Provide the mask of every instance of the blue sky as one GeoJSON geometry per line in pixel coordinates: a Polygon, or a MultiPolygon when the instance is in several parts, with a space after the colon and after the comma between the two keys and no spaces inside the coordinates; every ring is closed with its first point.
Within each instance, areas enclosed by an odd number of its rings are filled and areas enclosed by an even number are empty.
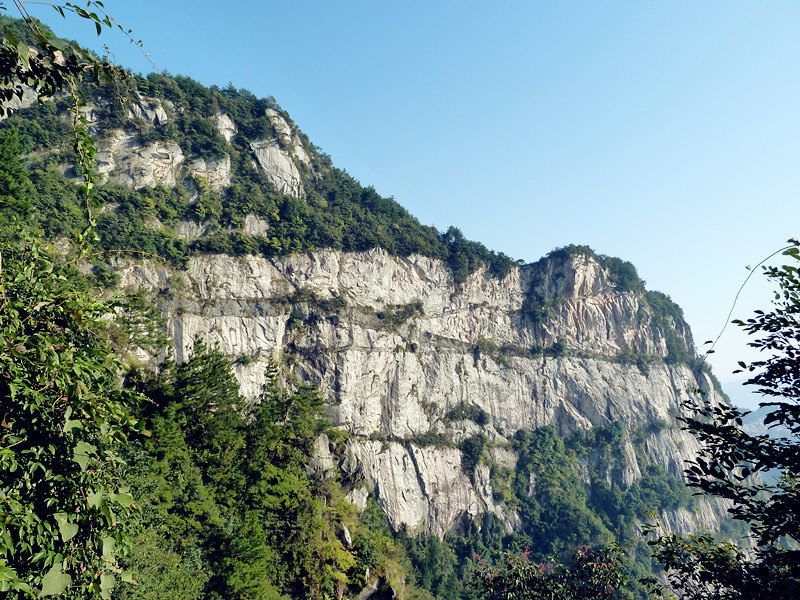
{"type": "MultiPolygon", "coordinates": [[[[272,95],[317,145],[360,181],[399,201],[424,223],[444,228],[452,224],[492,248],[531,262],[557,246],[576,243],[632,261],[651,288],[667,292],[683,307],[698,344],[717,335],[749,266],[800,233],[800,35],[800,2],[603,2],[347,1],[242,2],[106,0],[106,9],[141,41],[159,69],[191,76],[203,83],[244,87],[261,96],[272,95]]],[[[122,36],[109,33],[98,39],[88,23],[63,21],[53,10],[34,10],[59,33],[99,49],[108,43],[118,63],[141,73],[152,68],[122,36]]],[[[741,396],[730,375],[737,359],[748,358],[746,339],[730,327],[712,359],[715,371],[735,400],[741,396]]],[[[771,300],[767,287],[754,278],[734,315],[742,317],[771,300]]]]}

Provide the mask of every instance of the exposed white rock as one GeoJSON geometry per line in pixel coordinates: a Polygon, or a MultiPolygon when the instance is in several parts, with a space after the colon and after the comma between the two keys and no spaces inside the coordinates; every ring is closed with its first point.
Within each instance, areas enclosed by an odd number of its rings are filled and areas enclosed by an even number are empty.
{"type": "Polygon", "coordinates": [[[9,112],[5,114],[0,114],[0,121],[4,120],[10,112],[12,112],[30,107],[37,101],[38,95],[32,88],[26,85],[27,86],[22,86],[22,94],[21,98],[15,97],[8,101],[2,103],[3,108],[7,109],[9,112]]]}
{"type": "Polygon", "coordinates": [[[397,526],[404,524],[414,531],[444,535],[462,516],[481,514],[481,504],[468,478],[461,470],[461,452],[452,448],[417,447],[412,442],[405,445],[395,442],[385,442],[365,440],[354,440],[348,447],[345,468],[359,470],[368,482],[376,487],[379,505],[389,514],[394,516],[393,523],[397,526]]]}
{"type": "MultiPolygon", "coordinates": [[[[693,388],[700,386],[716,397],[705,377],[698,381],[686,366],[654,362],[646,375],[635,366],[616,362],[618,352],[632,347],[666,355],[651,324],[648,310],[633,293],[615,293],[605,271],[596,262],[576,256],[559,264],[531,265],[515,268],[502,281],[476,272],[456,290],[448,268],[438,260],[418,256],[394,257],[379,249],[361,253],[322,251],[280,258],[205,256],[190,259],[180,306],[164,306],[178,361],[185,358],[195,335],[201,335],[233,357],[248,354],[256,359],[235,369],[245,395],[255,398],[264,382],[264,369],[270,357],[291,352],[296,376],[319,383],[334,422],[351,433],[342,467],[361,483],[349,495],[363,507],[366,489],[374,490],[393,525],[442,534],[464,518],[491,511],[513,524],[517,516],[493,499],[487,469],[479,465],[472,481],[461,470],[461,453],[454,447],[416,446],[415,437],[430,432],[448,433],[454,442],[482,431],[493,445],[488,456],[498,464],[512,469],[517,459],[508,442],[517,430],[552,425],[565,435],[576,430],[618,423],[641,429],[657,420],[672,423],[693,388]],[[562,357],[484,355],[475,349],[480,337],[492,339],[500,349],[548,346],[563,336],[571,352],[562,357]],[[341,296],[348,305],[333,315],[309,304],[289,309],[277,300],[299,289],[309,289],[321,300],[341,296]],[[543,323],[531,322],[518,312],[531,285],[552,302],[552,316],[543,323]],[[386,326],[375,314],[388,305],[401,305],[420,300],[425,312],[397,328],[386,326]],[[445,423],[445,415],[459,404],[479,406],[490,416],[484,429],[471,422],[445,423]],[[286,328],[291,317],[305,323],[301,328],[286,328]]],[[[669,428],[651,433],[643,445],[646,458],[679,476],[699,447],[689,433],[669,428]]],[[[122,284],[159,291],[172,277],[170,269],[145,262],[121,265],[122,284]]],[[[606,475],[624,485],[642,476],[632,445],[625,441],[623,464],[606,475]]],[[[671,511],[670,527],[715,527],[720,513],[716,508],[701,517],[671,511]]]]}
{"type": "Polygon", "coordinates": [[[174,186],[180,174],[185,155],[174,141],[158,142],[143,147],[137,134],[118,129],[112,131],[99,142],[95,159],[100,182],[110,181],[136,189],[147,186],[155,186],[159,184],[169,187],[174,186]]]}
{"type": "MultiPolygon", "coordinates": [[[[234,367],[243,392],[251,401],[259,396],[268,360],[290,354],[296,377],[319,383],[333,421],[351,434],[340,467],[349,474],[348,498],[362,509],[373,491],[394,526],[441,535],[465,519],[492,512],[512,527],[519,522],[518,514],[493,497],[490,464],[479,463],[470,478],[461,470],[461,452],[452,445],[480,432],[490,441],[486,460],[511,470],[518,460],[510,442],[516,430],[552,425],[562,434],[618,422],[638,429],[658,421],[672,423],[693,388],[702,387],[714,401],[714,391],[705,376],[698,379],[684,366],[653,362],[647,374],[615,359],[623,351],[667,356],[666,338],[637,294],[617,292],[608,272],[591,257],[565,256],[513,269],[502,281],[478,271],[457,287],[443,262],[421,256],[395,257],[379,249],[362,253],[318,252],[279,258],[207,256],[193,257],[185,274],[148,262],[119,262],[122,286],[161,292],[180,284],[180,299],[162,304],[177,360],[186,359],[196,335],[201,335],[232,357],[247,355],[253,359],[234,367]],[[396,328],[386,325],[376,315],[386,307],[421,301],[425,313],[396,328]],[[287,308],[283,297],[305,288],[321,299],[344,298],[348,305],[332,314],[308,303],[287,308]],[[490,416],[485,427],[467,420],[452,423],[445,416],[459,404],[477,406],[490,416]],[[526,355],[526,348],[550,346],[563,339],[569,351],[562,357],[526,355]],[[548,318],[521,312],[530,290],[542,300],[548,318]],[[446,435],[451,445],[420,447],[419,435],[446,435]],[[497,352],[480,352],[476,346],[480,340],[493,342],[497,352]],[[291,319],[301,327],[287,327],[291,319]]],[[[142,145],[138,135],[115,129],[98,141],[97,162],[100,182],[110,180],[135,188],[158,185],[173,186],[187,176],[203,176],[216,193],[230,185],[231,160],[185,157],[174,141],[142,145]]],[[[305,197],[298,165],[313,166],[297,129],[275,110],[266,111],[278,138],[251,142],[255,162],[283,194],[305,197]]],[[[678,477],[699,449],[692,435],[672,427],[648,434],[638,457],[629,439],[623,440],[621,463],[605,469],[606,478],[628,486],[642,476],[639,460],[661,465],[678,477]]],[[[660,515],[665,526],[675,532],[717,529],[724,505],[701,498],[698,511],[669,510],[660,515]]],[[[128,108],[131,116],[159,126],[169,118],[168,104],[142,97],[128,108]]],[[[316,439],[311,468],[325,478],[335,467],[327,438],[316,439]]],[[[179,237],[189,241],[207,233],[205,224],[183,220],[174,228],[179,237]]],[[[268,221],[249,214],[242,225],[248,235],[267,235],[268,221]]],[[[220,113],[213,119],[220,134],[230,142],[237,131],[231,117],[220,113]]],[[[100,108],[90,105],[81,108],[91,131],[99,126],[100,108]]],[[[691,334],[681,321],[673,326],[691,349],[691,334]]],[[[589,456],[581,467],[584,480],[596,465],[589,456]]],[[[530,493],[535,492],[536,477],[530,477],[530,493]]],[[[31,94],[21,104],[36,101],[31,94]]]]}
{"type": "Polygon", "coordinates": [[[215,125],[220,134],[230,143],[237,131],[235,124],[229,116],[223,113],[218,113],[215,117],[215,125]]]}
{"type": "Polygon", "coordinates": [[[231,179],[231,163],[229,154],[225,154],[223,157],[215,159],[196,158],[189,164],[188,168],[190,176],[199,176],[204,178],[207,182],[211,191],[218,193],[230,185],[231,179]]]}
{"type": "Polygon", "coordinates": [[[265,219],[251,214],[245,216],[243,227],[246,234],[253,236],[265,236],[269,228],[269,222],[265,219]]]}
{"type": "Polygon", "coordinates": [[[309,472],[316,474],[324,479],[329,479],[335,475],[334,470],[336,466],[330,451],[329,442],[327,435],[323,433],[318,436],[315,441],[312,448],[308,468],[309,472]]]}
{"type": "Polygon", "coordinates": [[[168,116],[160,100],[153,98],[149,98],[139,95],[139,101],[129,103],[128,114],[128,118],[133,119],[142,119],[152,126],[163,124],[168,121],[168,116]]]}
{"type": "Polygon", "coordinates": [[[287,143],[291,141],[292,129],[283,117],[275,110],[270,108],[271,109],[266,109],[265,114],[269,119],[279,137],[280,138],[287,143]]]}
{"type": "Polygon", "coordinates": [[[302,141],[297,133],[278,112],[273,109],[267,109],[265,112],[279,137],[285,147],[292,148],[295,156],[303,163],[308,166],[312,165],[309,157],[304,148],[302,141]]]}
{"type": "Polygon", "coordinates": [[[190,220],[184,220],[175,224],[174,231],[177,237],[184,240],[189,241],[202,237],[206,232],[207,226],[201,222],[190,220]]]}
{"type": "Polygon", "coordinates": [[[283,150],[276,140],[258,140],[250,143],[259,166],[263,169],[269,178],[273,182],[280,192],[294,197],[301,198],[305,196],[305,192],[301,182],[299,171],[287,152],[283,150]]]}
{"type": "Polygon", "coordinates": [[[626,440],[623,446],[623,450],[625,458],[625,466],[621,475],[621,479],[625,485],[629,486],[639,479],[640,479],[642,475],[638,463],[632,443],[628,440],[626,440]]]}
{"type": "Polygon", "coordinates": [[[719,529],[719,515],[726,513],[727,505],[716,498],[699,497],[697,501],[697,507],[691,511],[685,508],[681,508],[674,510],[662,510],[659,515],[662,526],[662,531],[683,534],[696,532],[713,533],[719,529]]]}
{"type": "Polygon", "coordinates": [[[348,492],[345,498],[360,510],[364,510],[367,506],[369,494],[370,490],[365,486],[359,486],[348,492]]]}

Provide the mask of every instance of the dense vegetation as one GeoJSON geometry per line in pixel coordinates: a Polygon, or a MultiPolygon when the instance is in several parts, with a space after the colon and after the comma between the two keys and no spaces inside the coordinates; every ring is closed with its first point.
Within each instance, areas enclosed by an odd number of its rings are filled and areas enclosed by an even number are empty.
{"type": "Polygon", "coordinates": [[[119,569],[118,554],[128,546],[134,514],[133,498],[119,477],[120,451],[127,439],[142,429],[130,410],[138,398],[117,385],[123,364],[109,348],[102,321],[109,307],[75,285],[74,273],[31,241],[20,247],[4,249],[0,285],[0,468],[0,592],[11,598],[59,594],[68,587],[77,594],[107,596],[117,578],[130,581],[130,574],[119,569]]]}
{"type": "Polygon", "coordinates": [[[569,558],[563,561],[552,558],[546,561],[532,561],[529,550],[524,550],[519,553],[506,553],[504,564],[494,567],[485,564],[478,570],[476,578],[477,584],[486,600],[515,600],[522,598],[529,600],[551,600],[555,598],[574,600],[586,600],[600,598],[611,600],[627,600],[631,598],[627,586],[627,578],[623,571],[623,551],[617,544],[600,549],[592,549],[585,546],[576,547],[569,558]]]}

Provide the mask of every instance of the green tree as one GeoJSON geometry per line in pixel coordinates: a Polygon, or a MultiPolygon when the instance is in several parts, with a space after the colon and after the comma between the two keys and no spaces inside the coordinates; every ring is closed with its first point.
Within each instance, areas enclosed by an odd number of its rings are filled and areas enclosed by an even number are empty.
{"type": "Polygon", "coordinates": [[[221,352],[197,339],[188,360],[180,364],[167,363],[156,376],[147,373],[137,385],[150,401],[142,405],[142,416],[153,436],[138,441],[129,451],[128,481],[142,504],[143,520],[129,564],[141,586],[123,591],[121,598],[154,599],[207,597],[233,599],[296,597],[325,598],[364,584],[367,566],[380,573],[389,562],[380,550],[381,539],[358,522],[356,508],[346,501],[332,470],[320,474],[308,468],[315,444],[323,442],[322,433],[334,441],[342,436],[323,416],[324,402],[313,385],[281,386],[278,368],[270,365],[265,390],[252,408],[248,408],[241,396],[228,359],[221,352]]]}
{"type": "Polygon", "coordinates": [[[188,359],[180,365],[168,360],[157,373],[145,372],[132,374],[127,382],[143,392],[147,399],[140,407],[140,416],[152,433],[150,437],[136,440],[125,453],[129,463],[124,476],[142,506],[142,519],[128,563],[139,585],[134,589],[124,589],[119,597],[141,600],[194,599],[216,594],[227,598],[226,570],[223,565],[231,553],[236,554],[235,540],[247,528],[238,524],[238,513],[242,498],[243,479],[241,475],[245,418],[240,412],[243,402],[229,363],[219,349],[196,339],[188,359]]]}
{"type": "Polygon", "coordinates": [[[343,526],[352,528],[356,520],[355,508],[346,501],[336,481],[321,474],[312,475],[306,469],[313,445],[321,434],[337,435],[323,415],[324,402],[315,386],[300,385],[291,392],[279,385],[278,371],[274,365],[269,369],[264,391],[253,412],[253,420],[247,431],[247,466],[248,494],[246,504],[266,527],[264,533],[280,564],[273,564],[280,587],[292,596],[316,598],[332,597],[350,584],[350,572],[358,566],[354,550],[345,547],[339,534],[343,526]]]}
{"type": "Polygon", "coordinates": [[[745,383],[755,386],[768,399],[760,405],[769,409],[765,424],[787,428],[792,437],[787,438],[748,434],[741,428],[743,412],[731,406],[706,401],[695,407],[697,415],[686,420],[686,428],[697,436],[703,447],[696,461],[687,471],[689,483],[704,492],[730,502],[729,514],[735,519],[748,524],[754,536],[755,546],[746,553],[731,543],[717,543],[708,536],[663,536],[652,541],[656,556],[665,566],[671,587],[689,599],[721,598],[734,600],[772,595],[777,598],[795,598],[800,594],[800,481],[800,307],[800,277],[796,261],[800,261],[800,249],[795,245],[783,253],[792,263],[766,269],[766,274],[777,286],[772,311],[759,311],[747,321],[734,321],[755,338],[749,345],[767,354],[768,358],[739,366],[754,375],[745,383]],[[758,475],[769,471],[779,474],[775,483],[768,483],[758,475]]]}

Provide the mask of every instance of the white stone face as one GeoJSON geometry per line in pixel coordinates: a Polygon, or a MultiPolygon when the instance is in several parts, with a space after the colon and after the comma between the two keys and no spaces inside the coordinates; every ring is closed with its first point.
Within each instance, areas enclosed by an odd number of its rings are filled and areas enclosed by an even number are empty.
{"type": "Polygon", "coordinates": [[[101,183],[110,181],[136,189],[147,186],[153,187],[159,184],[170,187],[174,186],[180,175],[185,158],[179,146],[173,141],[156,142],[147,146],[141,146],[138,135],[118,129],[113,130],[100,141],[95,159],[97,172],[101,183]]]}
{"type": "Polygon", "coordinates": [[[180,221],[175,224],[174,231],[177,237],[184,240],[189,241],[202,237],[205,233],[207,229],[206,225],[196,221],[189,220],[185,221],[180,221]]]}
{"type": "MultiPolygon", "coordinates": [[[[38,94],[31,87],[24,85],[22,88],[22,96],[19,98],[15,97],[8,101],[3,102],[2,106],[10,112],[28,108],[36,102],[38,98],[38,94]]],[[[8,113],[0,115],[0,121],[5,120],[9,114],[8,113]]]]}
{"type": "Polygon", "coordinates": [[[244,232],[252,236],[263,236],[267,234],[269,227],[269,223],[266,219],[250,214],[245,216],[243,227],[244,232]]]}
{"type": "Polygon", "coordinates": [[[209,159],[197,158],[190,163],[188,168],[190,176],[199,176],[204,178],[208,183],[211,191],[218,193],[230,185],[231,179],[231,164],[229,155],[225,154],[223,157],[216,159],[209,159]]]}
{"type": "MultiPolygon", "coordinates": [[[[137,133],[120,129],[108,131],[97,139],[96,167],[100,183],[113,182],[136,189],[161,185],[172,188],[187,177],[200,176],[206,179],[212,192],[219,193],[231,184],[231,165],[230,156],[226,154],[220,158],[185,157],[178,144],[172,141],[157,142],[144,146],[137,133]]],[[[147,127],[154,127],[167,122],[170,118],[165,106],[172,110],[171,103],[140,96],[138,101],[134,100],[127,105],[128,118],[144,120],[147,127]]],[[[87,122],[89,133],[97,132],[101,112],[96,105],[88,104],[80,109],[87,122]]],[[[215,123],[222,136],[230,142],[237,129],[228,115],[219,114],[215,118],[215,123]]],[[[190,239],[194,233],[177,232],[179,236],[190,239]]],[[[61,166],[62,173],[68,168],[65,164],[61,166]]]]}
{"type": "MultiPolygon", "coordinates": [[[[235,368],[244,394],[254,400],[264,382],[264,368],[271,357],[290,356],[296,376],[319,383],[334,422],[351,433],[342,467],[360,482],[349,492],[352,499],[364,504],[364,490],[373,490],[393,525],[442,535],[462,518],[493,511],[513,527],[518,515],[492,498],[488,467],[479,464],[472,480],[461,471],[461,453],[454,447],[421,446],[415,441],[424,434],[445,434],[455,444],[476,433],[484,433],[493,446],[488,453],[494,462],[512,469],[517,459],[509,441],[517,430],[553,425],[562,433],[620,422],[635,428],[660,420],[671,423],[693,387],[711,388],[707,380],[698,382],[686,366],[653,362],[645,376],[636,366],[616,362],[617,353],[632,346],[652,354],[667,354],[663,340],[651,326],[651,315],[634,294],[615,292],[606,272],[594,261],[576,257],[559,263],[516,267],[501,281],[477,271],[457,289],[445,264],[421,256],[394,257],[379,249],[361,253],[322,251],[279,258],[208,256],[192,258],[181,283],[180,301],[164,305],[178,360],[185,359],[195,335],[202,335],[232,357],[247,355],[254,359],[235,368]],[[318,299],[344,298],[348,305],[334,314],[309,304],[290,307],[279,300],[300,289],[313,291],[318,299]],[[532,323],[519,313],[530,285],[551,302],[551,317],[543,323],[532,323]],[[375,315],[385,307],[422,302],[424,313],[393,329],[375,315]],[[482,427],[470,421],[449,422],[445,415],[459,404],[478,406],[488,414],[488,423],[482,427]],[[518,357],[512,350],[549,345],[562,338],[570,351],[565,357],[518,357]],[[506,357],[482,355],[475,347],[481,337],[507,348],[506,357]],[[292,316],[303,321],[300,326],[287,327],[292,316]]],[[[679,476],[698,449],[696,440],[686,432],[668,429],[649,435],[644,444],[646,459],[679,476]]],[[[168,268],[145,262],[121,265],[122,285],[158,291],[169,286],[176,276],[168,268]]],[[[712,528],[718,523],[720,505],[708,505],[702,516],[674,510],[664,520],[673,531],[712,528]]],[[[606,479],[628,485],[642,476],[631,442],[625,442],[623,466],[606,470],[606,479]]],[[[584,471],[598,467],[589,456],[584,471]]]]}
{"type": "Polygon", "coordinates": [[[128,111],[128,117],[131,119],[143,119],[149,124],[154,126],[166,123],[168,120],[168,116],[160,100],[153,98],[148,98],[140,95],[138,102],[131,102],[128,111]]]}
{"type": "Polygon", "coordinates": [[[311,161],[303,146],[302,141],[299,136],[281,115],[273,109],[267,109],[265,112],[279,137],[285,147],[291,148],[296,158],[307,166],[311,167],[311,161]]]}
{"type": "Polygon", "coordinates": [[[269,178],[273,182],[280,192],[301,199],[305,194],[301,181],[299,172],[288,153],[283,150],[275,140],[258,140],[250,144],[259,166],[263,169],[269,178]]]}
{"type": "MultiPolygon", "coordinates": [[[[666,339],[636,294],[616,292],[607,272],[591,257],[573,256],[515,268],[501,281],[478,271],[457,287],[443,262],[420,256],[394,257],[379,249],[361,253],[322,251],[279,258],[206,256],[192,258],[185,273],[151,262],[120,262],[121,286],[171,292],[175,300],[160,300],[178,361],[186,359],[196,335],[217,343],[232,358],[251,357],[234,368],[244,395],[253,402],[261,392],[269,359],[285,357],[299,378],[318,383],[333,421],[351,434],[340,465],[355,482],[347,497],[362,509],[373,491],[394,526],[441,535],[465,518],[489,512],[499,515],[511,529],[519,524],[518,514],[492,497],[489,465],[479,463],[471,479],[461,471],[461,453],[454,445],[480,432],[488,437],[490,461],[512,470],[518,460],[509,443],[517,430],[552,425],[562,434],[618,422],[637,428],[661,420],[672,424],[691,388],[713,389],[704,377],[698,382],[686,366],[652,362],[647,374],[616,360],[619,353],[631,349],[645,354],[667,356],[666,339]],[[319,299],[344,298],[348,305],[332,314],[310,304],[287,306],[284,297],[299,290],[311,290],[319,299]],[[377,318],[379,310],[420,300],[424,313],[395,328],[377,318]],[[479,407],[489,415],[486,425],[447,419],[450,410],[463,404],[479,407]],[[520,312],[530,289],[547,304],[549,316],[541,321],[520,312]],[[564,357],[517,356],[533,346],[548,347],[562,339],[569,351],[564,357]],[[419,445],[425,434],[446,436],[450,446],[419,445]],[[482,338],[506,350],[485,355],[475,349],[482,338]]],[[[138,135],[114,129],[98,140],[97,167],[99,182],[112,181],[135,188],[158,185],[173,186],[191,176],[204,176],[213,192],[221,193],[230,184],[231,158],[185,157],[176,143],[168,141],[143,146],[138,135]]],[[[305,195],[298,167],[314,170],[297,130],[274,109],[267,112],[278,139],[252,141],[253,159],[281,192],[302,199],[305,195]]],[[[694,437],[673,427],[647,436],[643,458],[679,476],[699,449],[694,437]]],[[[715,530],[725,506],[702,498],[697,512],[665,510],[660,519],[669,531],[715,530]]],[[[590,455],[578,469],[586,482],[592,469],[604,472],[607,480],[629,485],[642,477],[642,469],[630,440],[624,442],[622,466],[609,467],[590,455]]],[[[175,109],[167,102],[141,97],[129,105],[130,115],[152,127],[163,124],[175,109]]],[[[205,234],[205,224],[183,220],[174,228],[179,237],[190,241],[205,234]]],[[[327,473],[333,459],[325,439],[315,444],[315,468],[327,473]]],[[[250,236],[268,234],[267,220],[247,214],[242,227],[250,236]]],[[[237,130],[230,116],[219,114],[213,119],[220,134],[230,142],[237,130]]],[[[91,105],[80,108],[91,133],[99,130],[101,110],[91,105]]],[[[693,345],[688,327],[681,321],[672,323],[689,348],[693,345]]],[[[20,106],[30,105],[36,97],[27,93],[20,106]]]]}
{"type": "Polygon", "coordinates": [[[237,131],[237,129],[233,121],[229,116],[222,113],[218,113],[215,118],[215,124],[220,134],[230,143],[237,131]]]}

